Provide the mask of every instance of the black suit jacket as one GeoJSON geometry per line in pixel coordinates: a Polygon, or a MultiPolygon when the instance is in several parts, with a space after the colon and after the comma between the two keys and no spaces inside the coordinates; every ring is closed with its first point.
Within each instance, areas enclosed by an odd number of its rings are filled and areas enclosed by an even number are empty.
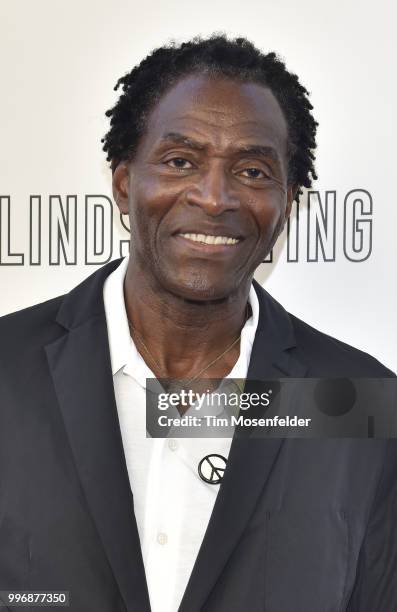
{"type": "MultiPolygon", "coordinates": [[[[72,612],[148,612],[150,608],[130,485],[124,457],[114,394],[102,291],[105,278],[122,260],[113,261],[101,268],[66,295],[0,318],[0,590],[69,590],[72,612]]],[[[348,439],[306,440],[299,439],[233,440],[228,465],[203,542],[180,607],[180,612],[332,612],[391,612],[397,609],[397,449],[395,441],[348,439]]],[[[288,313],[256,282],[260,315],[247,378],[266,379],[286,377],[387,377],[393,374],[373,358],[317,331],[288,313]]]]}

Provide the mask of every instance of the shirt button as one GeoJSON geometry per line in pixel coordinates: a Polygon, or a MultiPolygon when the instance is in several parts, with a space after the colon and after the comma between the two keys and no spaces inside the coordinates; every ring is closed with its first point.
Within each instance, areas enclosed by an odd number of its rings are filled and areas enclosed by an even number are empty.
{"type": "Polygon", "coordinates": [[[157,535],[157,541],[160,545],[164,545],[167,543],[168,539],[168,538],[167,534],[163,533],[164,532],[159,532],[157,535]]]}
{"type": "Polygon", "coordinates": [[[177,450],[178,446],[178,442],[174,439],[169,439],[168,444],[169,449],[173,451],[177,450]]]}

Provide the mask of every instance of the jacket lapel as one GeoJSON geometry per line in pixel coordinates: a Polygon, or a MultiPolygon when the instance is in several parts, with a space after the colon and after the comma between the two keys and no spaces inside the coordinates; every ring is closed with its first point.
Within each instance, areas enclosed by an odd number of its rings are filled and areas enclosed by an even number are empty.
{"type": "Polygon", "coordinates": [[[121,261],[116,260],[100,269],[66,296],[58,313],[57,321],[68,331],[61,337],[45,347],[54,386],[75,462],[88,505],[116,580],[128,611],[149,611],[150,607],[138,533],[134,513],[132,495],[125,461],[114,393],[102,292],[105,278],[121,261]]]}
{"type": "MultiPolygon", "coordinates": [[[[247,525],[274,466],[283,443],[283,439],[253,439],[235,436],[232,442],[226,470],[203,541],[178,612],[189,612],[202,608],[244,530],[247,525]]],[[[250,381],[259,380],[269,380],[287,377],[305,377],[308,367],[292,353],[297,343],[289,314],[254,280],[254,286],[258,296],[260,309],[258,326],[252,350],[245,391],[250,391],[250,381]]]]}

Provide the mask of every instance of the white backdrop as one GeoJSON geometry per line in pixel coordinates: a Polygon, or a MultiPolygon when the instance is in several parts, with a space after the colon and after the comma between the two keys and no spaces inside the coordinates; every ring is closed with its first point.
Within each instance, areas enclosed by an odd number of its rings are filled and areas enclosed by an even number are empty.
{"type": "Polygon", "coordinates": [[[180,40],[217,31],[248,37],[264,51],[277,51],[310,91],[316,118],[319,122],[317,168],[319,177],[311,195],[305,193],[300,206],[298,235],[296,218],[292,221],[289,246],[285,235],[273,253],[273,262],[261,265],[256,277],[290,311],[319,329],[372,354],[397,372],[396,339],[397,290],[395,273],[397,208],[394,201],[395,155],[397,88],[395,74],[395,11],[391,2],[344,1],[323,3],[313,0],[281,0],[275,1],[203,0],[194,3],[175,0],[146,2],[114,0],[58,0],[12,1],[0,0],[1,132],[0,161],[0,249],[1,315],[67,292],[110,257],[117,258],[129,234],[122,226],[116,208],[110,205],[111,177],[99,142],[108,127],[103,114],[115,101],[114,83],[153,48],[173,39],[180,40]],[[97,214],[97,244],[93,244],[95,210],[97,214]],[[63,225],[62,213],[67,216],[68,226],[63,225]],[[104,243],[101,236],[101,221],[104,229],[104,243]]]}

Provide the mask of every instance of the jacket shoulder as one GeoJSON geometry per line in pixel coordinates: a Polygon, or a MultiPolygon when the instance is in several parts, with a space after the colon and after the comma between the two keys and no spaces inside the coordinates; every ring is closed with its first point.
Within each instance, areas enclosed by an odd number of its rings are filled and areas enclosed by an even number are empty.
{"type": "Polygon", "coordinates": [[[0,326],[1,352],[7,356],[9,353],[16,351],[25,351],[35,346],[40,345],[53,339],[55,330],[59,330],[59,326],[55,321],[57,313],[65,295],[61,295],[43,302],[27,307],[0,317],[0,326]]]}
{"type": "Polygon", "coordinates": [[[324,367],[330,372],[330,376],[369,377],[379,378],[394,377],[395,373],[371,355],[315,328],[293,315],[288,313],[293,326],[297,342],[297,350],[309,365],[311,372],[311,376],[322,376],[324,367]]]}
{"type": "Polygon", "coordinates": [[[1,340],[0,353],[6,360],[11,354],[16,355],[22,351],[30,353],[36,349],[56,339],[64,332],[65,328],[70,329],[91,317],[103,313],[103,303],[101,297],[103,293],[103,285],[106,278],[121,262],[122,257],[106,264],[84,279],[69,292],[40,303],[0,317],[0,336],[1,340]]]}

